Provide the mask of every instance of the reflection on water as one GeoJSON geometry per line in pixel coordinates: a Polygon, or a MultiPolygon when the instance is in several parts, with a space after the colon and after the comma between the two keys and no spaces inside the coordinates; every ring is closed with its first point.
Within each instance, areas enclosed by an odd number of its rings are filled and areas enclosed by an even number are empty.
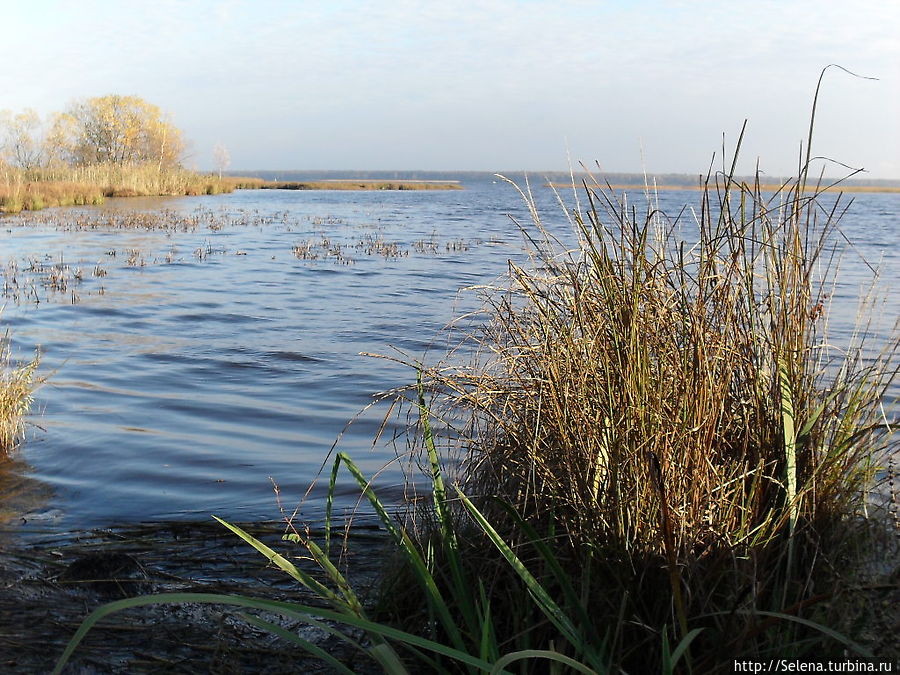
{"type": "MultiPolygon", "coordinates": [[[[212,513],[242,521],[279,517],[271,481],[278,483],[283,506],[291,511],[317,474],[344,426],[380,392],[412,382],[413,371],[389,360],[360,357],[360,352],[440,355],[449,343],[437,334],[451,319],[479,306],[475,294],[465,288],[493,281],[507,270],[507,260],[523,257],[521,237],[508,213],[525,223],[528,212],[508,185],[469,180],[462,192],[326,192],[246,191],[230,195],[159,200],[111,200],[104,208],[55,210],[5,220],[0,264],[8,288],[13,262],[20,294],[7,293],[3,322],[10,328],[14,351],[25,357],[40,344],[44,371],[53,375],[37,395],[43,430],[0,468],[1,519],[9,523],[25,514],[60,514],[51,526],[74,529],[124,521],[208,517],[212,513]],[[46,269],[70,269],[63,292],[52,287],[46,269]],[[116,227],[121,218],[129,221],[131,230],[116,227]]],[[[859,259],[882,260],[885,279],[900,278],[900,260],[895,246],[900,210],[900,195],[859,194],[843,228],[857,246],[843,254],[842,269],[846,282],[834,294],[831,323],[833,335],[849,336],[856,313],[854,295],[869,272],[859,259]]],[[[375,485],[386,495],[398,495],[404,477],[394,457],[405,448],[371,444],[387,410],[375,408],[358,417],[341,438],[341,448],[354,456],[368,475],[381,471],[375,485]]],[[[549,190],[536,192],[550,227],[563,230],[565,219],[549,190]]],[[[698,198],[696,192],[661,192],[660,207],[673,214],[698,198]]],[[[354,484],[345,478],[340,486],[344,509],[355,504],[354,484]]],[[[896,318],[900,304],[889,296],[880,316],[896,318]]],[[[402,430],[405,420],[391,417],[384,438],[402,430]]],[[[314,518],[319,514],[314,500],[301,515],[314,518]]]]}
{"type": "Polygon", "coordinates": [[[48,505],[54,495],[50,486],[31,477],[31,468],[21,458],[14,456],[0,457],[0,543],[8,536],[24,526],[34,529],[54,528],[61,515],[61,511],[49,509],[48,505]]]}

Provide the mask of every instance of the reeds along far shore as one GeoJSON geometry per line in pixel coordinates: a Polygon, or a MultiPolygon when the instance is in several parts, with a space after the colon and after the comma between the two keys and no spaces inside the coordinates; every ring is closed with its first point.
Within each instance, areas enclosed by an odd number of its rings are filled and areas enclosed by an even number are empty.
{"type": "Polygon", "coordinates": [[[45,207],[99,204],[107,197],[219,194],[247,187],[258,187],[263,183],[261,179],[219,176],[192,172],[179,167],[167,167],[152,163],[133,164],[101,164],[88,166],[48,168],[25,171],[0,165],[0,212],[15,213],[24,210],[37,210],[45,207]]]}

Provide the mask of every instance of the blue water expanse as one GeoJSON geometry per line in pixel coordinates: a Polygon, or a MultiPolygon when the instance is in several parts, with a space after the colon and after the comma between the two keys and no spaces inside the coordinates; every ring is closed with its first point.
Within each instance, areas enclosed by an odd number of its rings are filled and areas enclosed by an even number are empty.
{"type": "MultiPolygon", "coordinates": [[[[476,287],[494,282],[506,272],[509,260],[526,261],[523,236],[511,217],[527,224],[529,213],[516,189],[491,175],[459,174],[463,191],[242,191],[220,196],[111,200],[102,207],[51,210],[2,219],[3,326],[14,354],[25,359],[39,346],[42,373],[49,378],[36,395],[36,414],[22,449],[0,464],[0,524],[60,532],[134,521],[208,518],[212,513],[236,520],[272,520],[280,516],[272,481],[278,485],[282,508],[293,510],[343,432],[338,446],[356,459],[387,500],[400,500],[404,478],[395,457],[406,450],[405,441],[389,442],[405,428],[406,416],[390,414],[381,442],[372,443],[389,409],[383,404],[360,414],[380,393],[415,381],[413,368],[360,353],[399,354],[436,364],[452,342],[444,326],[481,306],[476,287]],[[141,226],[141,213],[155,213],[168,227],[141,226]],[[136,227],[116,227],[125,218],[136,227]]],[[[900,194],[857,193],[841,227],[853,246],[841,245],[841,284],[834,289],[830,318],[831,334],[839,345],[853,332],[859,291],[871,281],[870,264],[881,267],[882,281],[895,286],[900,276],[900,194]]],[[[531,187],[546,224],[565,238],[569,229],[556,195],[534,176],[531,187]]],[[[690,228],[691,207],[698,208],[698,191],[660,191],[658,206],[690,228]]],[[[900,307],[896,295],[886,295],[876,313],[882,333],[892,328],[900,307]]],[[[321,517],[321,489],[305,505],[300,517],[321,517]]],[[[356,503],[349,475],[341,481],[342,509],[356,503]]],[[[484,320],[476,314],[456,323],[463,330],[484,320]]],[[[628,198],[644,210],[640,192],[628,198]]]]}

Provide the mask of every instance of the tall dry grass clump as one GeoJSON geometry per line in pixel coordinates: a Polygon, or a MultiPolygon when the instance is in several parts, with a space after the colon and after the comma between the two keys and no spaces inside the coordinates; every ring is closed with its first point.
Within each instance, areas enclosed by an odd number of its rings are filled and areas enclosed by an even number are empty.
{"type": "Polygon", "coordinates": [[[36,384],[35,372],[39,361],[37,356],[29,363],[22,364],[13,361],[8,350],[4,347],[0,355],[0,458],[13,449],[23,434],[25,427],[25,418],[33,401],[32,395],[36,384]]]}
{"type": "MultiPolygon", "coordinates": [[[[807,621],[831,621],[848,555],[859,551],[859,537],[877,469],[892,448],[893,402],[885,399],[896,372],[897,327],[883,350],[873,351],[859,332],[853,344],[837,350],[826,338],[828,294],[834,280],[841,199],[826,207],[820,186],[807,185],[805,174],[772,193],[732,181],[733,171],[707,177],[693,218],[671,219],[651,206],[638,212],[597,181],[584,184],[580,206],[570,213],[578,245],[566,247],[543,222],[529,194],[524,193],[534,222],[522,228],[531,243],[532,265],[511,265],[508,283],[488,295],[490,322],[475,338],[481,358],[475,368],[430,370],[428,383],[435,393],[429,415],[457,429],[445,450],[462,459],[458,477],[463,489],[506,541],[563,597],[537,544],[549,544],[592,617],[585,631],[608,650],[610,662],[636,673],[660,669],[660,639],[675,643],[699,628],[694,644],[709,657],[703,671],[738,655],[842,653],[847,644],[807,621]]],[[[555,627],[525,618],[512,592],[503,637],[526,648],[560,643],[555,627]]],[[[496,590],[509,586],[513,571],[495,551],[496,565],[485,564],[494,545],[479,530],[461,537],[485,584],[496,590]]],[[[399,614],[422,620],[401,601],[399,614]]],[[[424,448],[434,434],[419,425],[424,448]]]]}

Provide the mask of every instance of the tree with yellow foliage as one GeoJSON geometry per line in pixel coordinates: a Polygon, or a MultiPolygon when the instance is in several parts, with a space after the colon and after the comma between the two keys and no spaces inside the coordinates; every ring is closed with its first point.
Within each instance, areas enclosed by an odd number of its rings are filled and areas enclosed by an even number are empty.
{"type": "Polygon", "coordinates": [[[162,169],[178,165],[185,146],[180,132],[162,112],[160,108],[136,96],[107,95],[74,102],[66,112],[56,118],[50,137],[55,148],[51,155],[67,155],[70,163],[77,165],[154,163],[162,169]]]}

